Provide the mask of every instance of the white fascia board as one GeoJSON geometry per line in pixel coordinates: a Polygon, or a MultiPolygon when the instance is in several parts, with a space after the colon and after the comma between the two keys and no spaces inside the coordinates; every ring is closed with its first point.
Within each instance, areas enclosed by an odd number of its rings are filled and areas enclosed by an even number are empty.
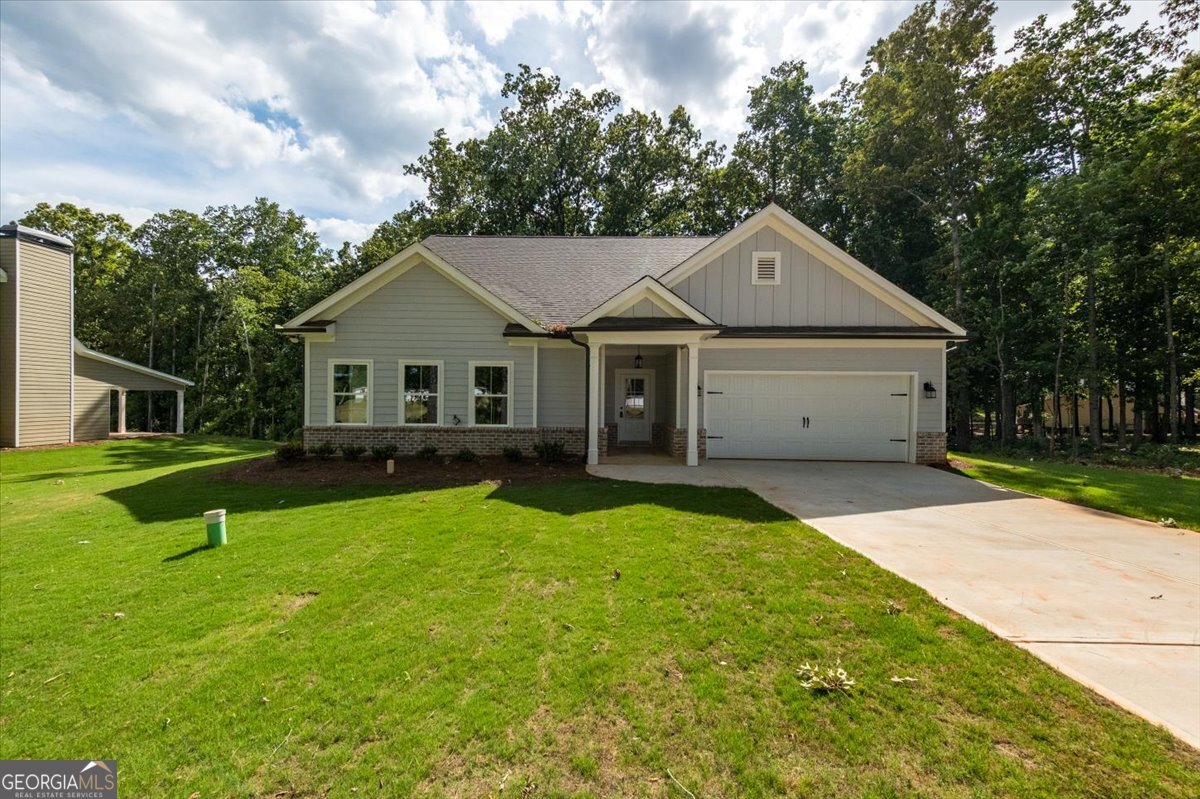
{"type": "Polygon", "coordinates": [[[710,339],[720,331],[714,330],[695,330],[631,331],[626,330],[606,331],[577,331],[572,334],[575,339],[590,345],[642,345],[646,346],[658,344],[669,345],[695,344],[710,339]]]}
{"type": "Polygon", "coordinates": [[[283,328],[302,326],[307,321],[328,313],[335,316],[363,299],[384,285],[420,263],[426,264],[510,321],[520,324],[532,332],[543,332],[542,328],[493,293],[470,278],[422,243],[416,243],[407,248],[284,324],[283,328]]]}
{"type": "Polygon", "coordinates": [[[667,272],[661,279],[666,286],[673,287],[773,221],[778,223],[782,233],[795,244],[826,262],[849,280],[914,321],[933,324],[957,335],[966,336],[966,330],[865,265],[778,206],[772,203],[724,235],[667,272]]]}
{"type": "Polygon", "coordinates": [[[652,276],[646,276],[636,281],[573,323],[574,327],[584,327],[605,316],[616,315],[634,305],[643,299],[649,299],[665,309],[673,311],[701,325],[714,325],[714,321],[685,301],[652,276]]]}

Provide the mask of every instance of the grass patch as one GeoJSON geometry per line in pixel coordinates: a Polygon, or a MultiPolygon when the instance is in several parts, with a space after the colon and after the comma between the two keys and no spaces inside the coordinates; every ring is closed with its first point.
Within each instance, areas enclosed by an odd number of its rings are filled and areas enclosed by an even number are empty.
{"type": "Polygon", "coordinates": [[[1088,466],[1018,457],[951,453],[952,464],[969,476],[1028,493],[1155,522],[1172,517],[1179,527],[1200,531],[1200,478],[1188,475],[1174,477],[1164,473],[1111,467],[1088,466]]]}
{"type": "Polygon", "coordinates": [[[219,464],[268,451],[263,446],[228,440],[178,439],[2,455],[0,554],[0,758],[118,758],[123,792],[133,796],[683,796],[673,779],[698,796],[1194,796],[1200,788],[1200,755],[940,606],[927,595],[742,490],[588,481],[415,490],[391,485],[262,485],[211,479],[219,464]],[[796,670],[805,663],[844,668],[856,683],[846,692],[804,689],[796,670]],[[227,508],[230,545],[204,549],[202,510],[227,508]]]}

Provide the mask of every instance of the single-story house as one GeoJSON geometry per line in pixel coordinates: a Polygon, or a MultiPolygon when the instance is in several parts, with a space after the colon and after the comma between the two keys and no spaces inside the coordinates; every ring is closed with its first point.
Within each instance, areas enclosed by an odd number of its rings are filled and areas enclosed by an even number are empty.
{"type": "Polygon", "coordinates": [[[176,432],[182,432],[184,391],[192,382],[90,349],[74,338],[74,245],[69,239],[15,224],[0,226],[0,447],[40,446],[107,438],[111,431],[111,406],[115,400],[117,410],[116,433],[124,433],[127,391],[172,392],[175,397],[176,432]]]}
{"type": "Polygon", "coordinates": [[[467,447],[482,455],[557,440],[595,464],[616,446],[657,447],[694,465],[706,458],[819,459],[930,462],[944,459],[947,343],[967,338],[963,328],[893,284],[773,204],[720,237],[604,237],[432,236],[406,249],[278,328],[304,344],[304,443],[395,444],[403,455],[431,445],[448,454],[467,447]]]}

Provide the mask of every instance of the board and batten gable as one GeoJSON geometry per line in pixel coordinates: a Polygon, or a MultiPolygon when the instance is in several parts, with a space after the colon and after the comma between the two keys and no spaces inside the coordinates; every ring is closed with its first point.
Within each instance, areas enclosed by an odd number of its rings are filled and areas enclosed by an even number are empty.
{"type": "MultiPolygon", "coordinates": [[[[513,405],[512,426],[527,427],[533,425],[533,348],[510,346],[503,333],[507,320],[424,263],[409,269],[336,316],[336,341],[309,341],[306,368],[310,425],[331,425],[329,402],[330,364],[343,360],[372,362],[372,426],[393,426],[400,423],[400,358],[443,362],[440,388],[444,426],[469,425],[469,361],[510,362],[514,365],[510,389],[513,405]]],[[[580,424],[581,410],[572,423],[580,424]]]]}
{"type": "Polygon", "coordinates": [[[18,287],[20,308],[16,321],[16,352],[20,397],[16,419],[20,447],[62,443],[70,440],[73,352],[72,287],[72,254],[67,250],[13,238],[4,240],[15,243],[15,276],[11,271],[8,279],[18,287]]]}
{"type": "Polygon", "coordinates": [[[823,260],[795,243],[787,236],[768,225],[759,230],[708,263],[671,288],[676,294],[719,324],[734,327],[797,326],[863,326],[874,327],[917,326],[916,322],[845,277],[823,260]],[[752,280],[752,260],[754,252],[780,252],[780,282],[776,285],[753,285],[752,280]]]}

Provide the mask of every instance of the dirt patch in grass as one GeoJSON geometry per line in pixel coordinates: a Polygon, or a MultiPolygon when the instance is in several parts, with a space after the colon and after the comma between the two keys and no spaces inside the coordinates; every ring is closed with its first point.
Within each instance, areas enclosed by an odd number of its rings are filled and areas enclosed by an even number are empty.
{"type": "Polygon", "coordinates": [[[489,482],[497,484],[525,484],[590,479],[583,462],[568,462],[549,464],[533,461],[512,462],[500,457],[483,458],[480,462],[466,462],[440,458],[430,461],[413,458],[396,458],[394,475],[387,474],[385,463],[372,460],[350,461],[339,459],[322,460],[310,458],[295,462],[281,462],[269,457],[240,461],[214,473],[214,479],[277,485],[342,485],[385,484],[430,487],[452,487],[489,482]]]}

